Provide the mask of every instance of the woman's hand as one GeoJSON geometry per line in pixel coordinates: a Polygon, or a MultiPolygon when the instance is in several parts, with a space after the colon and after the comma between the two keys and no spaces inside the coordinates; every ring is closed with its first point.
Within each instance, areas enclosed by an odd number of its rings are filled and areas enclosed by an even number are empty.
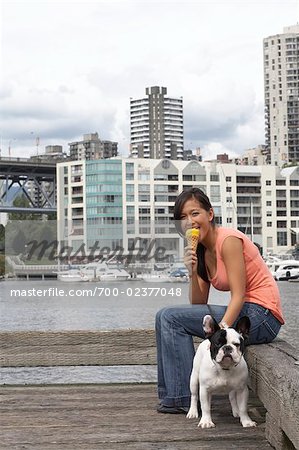
{"type": "Polygon", "coordinates": [[[184,259],[184,263],[188,271],[189,275],[189,276],[196,275],[197,273],[198,261],[196,252],[193,250],[192,250],[191,246],[186,246],[184,250],[185,250],[184,259]]]}

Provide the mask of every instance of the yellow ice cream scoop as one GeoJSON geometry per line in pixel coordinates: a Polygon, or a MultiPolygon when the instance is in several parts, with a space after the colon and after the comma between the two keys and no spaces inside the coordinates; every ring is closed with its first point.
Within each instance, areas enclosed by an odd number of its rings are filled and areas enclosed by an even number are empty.
{"type": "Polygon", "coordinates": [[[199,229],[195,228],[190,228],[192,229],[187,229],[185,236],[187,240],[188,246],[189,244],[192,248],[192,250],[196,251],[200,235],[200,233],[199,229]]]}

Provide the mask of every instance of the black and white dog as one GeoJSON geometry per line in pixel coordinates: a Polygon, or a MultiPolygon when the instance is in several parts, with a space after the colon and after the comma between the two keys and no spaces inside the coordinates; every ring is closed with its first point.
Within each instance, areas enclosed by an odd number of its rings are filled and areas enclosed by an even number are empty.
{"type": "Polygon", "coordinates": [[[213,317],[206,315],[203,320],[203,327],[207,338],[200,344],[194,357],[192,374],[190,379],[191,403],[187,418],[198,418],[198,410],[197,406],[199,389],[202,416],[198,425],[202,428],[208,428],[215,427],[211,417],[211,399],[212,393],[228,393],[234,417],[239,417],[243,427],[253,427],[257,424],[252,421],[248,415],[247,411],[248,389],[247,385],[248,379],[248,368],[243,356],[244,350],[244,340],[248,334],[250,326],[250,319],[246,316],[240,318],[235,329],[231,328],[221,329],[213,317]]]}

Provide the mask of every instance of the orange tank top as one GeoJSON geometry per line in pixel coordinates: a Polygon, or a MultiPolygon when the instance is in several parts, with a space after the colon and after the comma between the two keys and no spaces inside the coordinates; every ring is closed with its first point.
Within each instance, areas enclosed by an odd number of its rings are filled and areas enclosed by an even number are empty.
{"type": "Polygon", "coordinates": [[[245,302],[250,302],[258,304],[271,311],[274,316],[283,324],[284,322],[281,306],[280,296],[277,284],[261,256],[259,250],[245,234],[237,230],[219,227],[217,229],[216,251],[217,259],[217,267],[215,276],[209,280],[214,287],[221,291],[226,291],[230,290],[228,282],[226,270],[222,256],[222,246],[225,239],[230,236],[234,236],[242,240],[243,247],[243,253],[245,262],[246,278],[246,283],[245,302]]]}

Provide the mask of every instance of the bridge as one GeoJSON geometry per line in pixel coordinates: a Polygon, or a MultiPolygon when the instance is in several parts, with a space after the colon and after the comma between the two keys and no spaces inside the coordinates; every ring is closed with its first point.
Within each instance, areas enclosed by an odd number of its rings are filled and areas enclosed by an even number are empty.
{"type": "Polygon", "coordinates": [[[0,212],[11,212],[45,214],[56,212],[56,161],[47,161],[40,157],[22,158],[14,158],[0,157],[0,212]],[[18,207],[13,205],[14,200],[22,194],[28,201],[29,207],[18,207]]]}

